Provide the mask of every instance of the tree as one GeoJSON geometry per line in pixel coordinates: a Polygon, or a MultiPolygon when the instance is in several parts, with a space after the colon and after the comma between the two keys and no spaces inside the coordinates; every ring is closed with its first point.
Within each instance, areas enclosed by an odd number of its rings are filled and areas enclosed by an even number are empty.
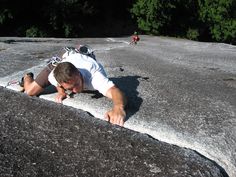
{"type": "Polygon", "coordinates": [[[200,19],[206,24],[207,28],[209,28],[212,38],[219,42],[221,42],[236,43],[236,10],[235,12],[236,6],[236,1],[234,0],[198,0],[200,9],[199,13],[200,15],[200,19]]]}
{"type": "Polygon", "coordinates": [[[137,0],[130,11],[137,20],[138,27],[146,33],[157,35],[168,35],[173,36],[186,37],[187,33],[195,34],[195,36],[199,36],[196,34],[197,30],[193,30],[197,27],[198,22],[197,11],[197,5],[196,1],[192,0],[137,0]]]}
{"type": "Polygon", "coordinates": [[[174,8],[169,2],[168,0],[164,2],[161,1],[163,0],[137,0],[137,1],[133,6],[131,10],[130,10],[133,15],[133,17],[137,19],[138,28],[148,33],[154,34],[158,35],[164,26],[170,22],[170,17],[168,14],[171,8],[174,8]],[[166,11],[162,10],[165,9],[166,11]]]}

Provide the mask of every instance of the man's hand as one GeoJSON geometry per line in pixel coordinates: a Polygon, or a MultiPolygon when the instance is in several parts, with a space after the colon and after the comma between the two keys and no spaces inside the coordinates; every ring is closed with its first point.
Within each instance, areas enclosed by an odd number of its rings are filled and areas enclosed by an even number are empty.
{"type": "Polygon", "coordinates": [[[58,93],[56,97],[56,102],[58,103],[62,103],[62,99],[63,101],[67,96],[67,94],[66,94],[64,89],[62,87],[58,86],[56,87],[58,92],[58,93]]]}
{"type": "Polygon", "coordinates": [[[67,94],[66,93],[62,94],[64,93],[58,93],[56,97],[56,102],[58,103],[62,103],[62,99],[63,101],[67,96],[67,94]]]}
{"type": "Polygon", "coordinates": [[[111,123],[116,124],[122,126],[124,125],[124,121],[126,114],[124,110],[123,106],[114,106],[112,110],[108,111],[105,115],[105,119],[111,123]]]}
{"type": "Polygon", "coordinates": [[[108,111],[105,115],[105,119],[110,122],[114,124],[116,124],[122,126],[124,125],[124,123],[126,115],[124,108],[125,108],[127,102],[126,98],[122,92],[115,86],[113,86],[107,91],[106,96],[111,99],[112,99],[114,105],[112,110],[108,111]]]}

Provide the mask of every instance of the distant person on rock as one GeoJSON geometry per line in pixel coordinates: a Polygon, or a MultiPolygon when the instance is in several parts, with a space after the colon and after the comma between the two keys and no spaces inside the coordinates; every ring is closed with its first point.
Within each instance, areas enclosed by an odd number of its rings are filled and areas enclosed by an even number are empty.
{"type": "Polygon", "coordinates": [[[134,34],[132,35],[130,44],[135,44],[135,46],[140,39],[137,33],[138,32],[134,32],[134,34]]]}
{"type": "Polygon", "coordinates": [[[31,96],[36,96],[43,92],[46,87],[52,84],[57,88],[58,93],[56,97],[56,102],[61,103],[63,99],[67,98],[66,90],[70,90],[73,93],[79,93],[85,90],[96,90],[113,101],[113,106],[112,110],[108,111],[105,116],[105,119],[110,122],[118,125],[123,126],[126,114],[125,111],[126,102],[126,98],[119,88],[110,80],[107,77],[104,69],[102,65],[96,61],[96,59],[88,55],[83,54],[77,51],[74,48],[64,53],[60,61],[56,65],[51,63],[45,68],[41,71],[35,79],[33,73],[27,73],[22,79],[21,85],[24,89],[27,94],[31,96]]]}

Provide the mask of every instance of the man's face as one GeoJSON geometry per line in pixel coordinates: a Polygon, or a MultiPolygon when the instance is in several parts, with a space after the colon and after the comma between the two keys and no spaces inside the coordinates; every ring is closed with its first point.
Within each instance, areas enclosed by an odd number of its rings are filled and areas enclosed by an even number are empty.
{"type": "Polygon", "coordinates": [[[82,92],[83,88],[83,81],[82,77],[78,71],[78,74],[74,75],[72,78],[72,79],[65,83],[66,82],[64,82],[60,84],[65,90],[69,90],[73,92],[74,93],[78,93],[82,92]]]}

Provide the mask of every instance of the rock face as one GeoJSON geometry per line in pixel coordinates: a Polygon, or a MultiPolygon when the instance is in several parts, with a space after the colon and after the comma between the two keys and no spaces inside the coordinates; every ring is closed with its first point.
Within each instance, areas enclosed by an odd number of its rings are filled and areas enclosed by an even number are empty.
{"type": "Polygon", "coordinates": [[[0,88],[0,92],[1,122],[0,127],[1,131],[0,138],[0,173],[2,177],[7,176],[28,176],[32,177],[37,176],[155,176],[164,177],[168,176],[175,177],[180,177],[190,176],[197,177],[201,176],[216,177],[227,176],[221,168],[213,162],[190,149],[182,148],[162,142],[157,141],[146,135],[116,126],[112,126],[104,121],[88,116],[85,112],[69,107],[50,102],[37,98],[30,98],[24,94],[15,92],[0,88]]]}
{"type": "MultiPolygon", "coordinates": [[[[38,174],[42,172],[46,176],[58,172],[58,176],[73,176],[84,173],[88,176],[95,174],[99,176],[205,176],[236,176],[236,57],[236,47],[231,45],[210,43],[202,43],[185,40],[146,36],[141,36],[140,42],[136,45],[129,45],[130,38],[56,39],[0,38],[0,85],[6,86],[9,81],[19,80],[25,72],[32,71],[36,74],[46,65],[45,60],[61,52],[62,46],[74,46],[80,44],[88,44],[94,49],[98,61],[104,65],[109,77],[124,91],[128,98],[129,102],[125,127],[131,130],[109,125],[103,121],[92,118],[81,111],[77,117],[78,111],[72,107],[82,109],[97,117],[102,119],[104,114],[113,105],[110,101],[94,92],[75,95],[75,98],[66,100],[62,103],[71,107],[66,107],[43,100],[54,100],[55,93],[40,95],[43,99],[30,98],[19,93],[1,89],[1,103],[5,109],[1,109],[2,119],[1,125],[5,133],[1,136],[5,142],[3,152],[6,156],[2,166],[6,169],[6,174],[14,171],[18,174],[38,174]],[[25,168],[32,171],[20,171],[19,164],[15,164],[8,158],[6,148],[14,159],[19,158],[19,163],[23,161],[25,168]],[[38,111],[33,113],[23,104],[14,105],[14,100],[25,103],[38,111]],[[14,138],[12,130],[26,136],[20,140],[14,138]],[[46,126],[47,120],[50,125],[58,119],[59,123],[50,128],[46,126]],[[36,132],[28,133],[38,124],[43,128],[36,128],[36,132]],[[12,115],[11,106],[15,106],[16,113],[12,115]],[[158,141],[137,132],[148,134],[158,141]],[[44,136],[46,137],[45,142],[53,141],[53,143],[42,143],[44,136]],[[79,146],[88,149],[87,155],[79,146]],[[57,138],[57,132],[65,132],[57,138]],[[121,170],[122,162],[127,165],[121,170]],[[16,115],[26,118],[17,119],[16,115]],[[113,165],[106,169],[108,163],[113,165]],[[63,112],[52,111],[63,109],[63,112]],[[40,161],[34,162],[37,156],[40,161]],[[47,112],[44,106],[48,104],[47,112]],[[67,122],[64,127],[61,122],[67,122]],[[150,144],[150,149],[144,146],[150,144]],[[125,147],[127,154],[121,148],[125,147]],[[21,159],[19,154],[25,154],[21,159]],[[131,161],[125,161],[126,156],[131,161]],[[16,129],[10,130],[11,125],[16,129]],[[76,118],[69,116],[76,114],[76,118]],[[87,122],[87,129],[83,122],[87,122]],[[99,140],[98,135],[104,137],[99,140]],[[45,112],[51,113],[44,116],[45,112]],[[32,135],[32,140],[27,136],[32,135]],[[133,142],[132,146],[127,142],[133,142]],[[130,166],[130,172],[126,169],[130,166]],[[32,127],[23,129],[25,126],[32,127]],[[77,157],[85,154],[82,158],[77,157]],[[98,163],[96,159],[104,164],[98,163]],[[14,96],[4,96],[9,94],[14,96]],[[91,131],[89,127],[94,127],[91,131]],[[87,130],[91,134],[86,134],[87,130]],[[33,153],[38,149],[38,153],[33,153]],[[95,156],[95,152],[99,153],[95,156]]],[[[17,85],[10,85],[8,89],[16,89],[17,85]]]]}

